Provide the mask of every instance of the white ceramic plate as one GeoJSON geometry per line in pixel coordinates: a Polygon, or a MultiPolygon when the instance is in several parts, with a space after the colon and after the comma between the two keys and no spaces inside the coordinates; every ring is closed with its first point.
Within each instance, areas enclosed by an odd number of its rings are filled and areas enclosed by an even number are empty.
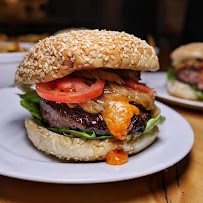
{"type": "Polygon", "coordinates": [[[64,163],[53,157],[45,154],[33,147],[31,143],[27,138],[24,126],[24,119],[30,116],[28,112],[20,106],[20,100],[18,95],[19,91],[15,88],[0,88],[0,93],[5,98],[1,100],[0,111],[0,174],[7,176],[23,179],[35,181],[57,183],[93,183],[110,182],[131,179],[151,174],[162,170],[175,164],[188,154],[192,147],[194,139],[193,131],[185,119],[172,109],[159,102],[156,103],[161,109],[163,114],[166,118],[164,125],[160,126],[160,133],[157,140],[148,148],[134,156],[130,157],[128,163],[120,166],[114,166],[108,165],[104,162],[80,163],[64,163]]]}
{"type": "Polygon", "coordinates": [[[179,106],[193,109],[202,110],[203,110],[203,101],[196,101],[179,98],[171,95],[167,92],[166,83],[167,85],[167,77],[165,72],[158,72],[154,73],[144,72],[146,73],[142,73],[142,82],[147,83],[148,86],[154,88],[156,88],[155,89],[157,93],[157,98],[159,98],[159,99],[169,103],[178,105],[179,106]]]}

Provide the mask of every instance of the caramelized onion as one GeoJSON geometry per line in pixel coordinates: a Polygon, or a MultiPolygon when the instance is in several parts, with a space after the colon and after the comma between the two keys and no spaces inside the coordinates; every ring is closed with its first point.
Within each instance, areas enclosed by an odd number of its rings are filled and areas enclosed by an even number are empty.
{"type": "Polygon", "coordinates": [[[155,104],[155,108],[152,110],[151,114],[152,118],[156,118],[161,112],[161,111],[155,104]]]}
{"type": "Polygon", "coordinates": [[[92,100],[90,100],[85,102],[79,103],[79,104],[82,109],[87,112],[92,113],[100,113],[105,109],[100,104],[92,100]]]}
{"type": "Polygon", "coordinates": [[[126,134],[128,133],[131,120],[133,115],[137,115],[140,113],[139,108],[129,103],[134,102],[139,105],[141,105],[148,110],[152,110],[152,117],[157,115],[161,111],[157,108],[154,108],[154,101],[153,90],[151,90],[149,94],[144,93],[137,90],[134,90],[125,86],[114,83],[106,82],[104,89],[104,91],[102,95],[98,97],[85,102],[79,103],[77,104],[85,111],[91,113],[98,113],[102,114],[102,116],[109,130],[114,137],[120,140],[126,139],[126,134]]]}
{"type": "Polygon", "coordinates": [[[101,70],[88,70],[90,71],[86,70],[77,72],[75,72],[72,74],[73,76],[89,78],[90,79],[99,79],[111,82],[115,82],[119,84],[123,84],[125,83],[123,79],[117,74],[112,72],[108,72],[100,69],[101,70]]]}
{"type": "Polygon", "coordinates": [[[77,108],[78,106],[78,104],[74,103],[65,103],[67,104],[69,108],[77,108]]]}
{"type": "MultiPolygon", "coordinates": [[[[105,106],[108,102],[109,101],[121,101],[134,102],[137,104],[142,105],[145,109],[149,110],[153,110],[153,114],[156,118],[157,112],[160,112],[157,107],[154,110],[154,101],[153,90],[148,94],[134,90],[125,86],[113,83],[109,83],[104,87],[104,91],[103,93],[100,97],[84,102],[77,104],[85,111],[91,113],[100,113],[104,111],[105,106]]],[[[71,108],[75,108],[76,103],[75,105],[66,104],[71,108]]]]}
{"type": "Polygon", "coordinates": [[[153,90],[148,94],[134,90],[130,88],[120,85],[118,85],[114,83],[108,83],[108,86],[105,86],[104,90],[104,94],[102,94],[102,96],[107,98],[110,99],[110,98],[114,100],[121,99],[127,100],[130,102],[134,102],[137,104],[139,104],[146,108],[148,110],[150,110],[154,108],[154,101],[153,90]]]}

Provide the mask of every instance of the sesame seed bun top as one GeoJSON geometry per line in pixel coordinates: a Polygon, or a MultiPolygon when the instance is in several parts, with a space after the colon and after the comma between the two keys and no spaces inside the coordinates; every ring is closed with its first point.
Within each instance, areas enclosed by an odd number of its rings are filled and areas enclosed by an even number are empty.
{"type": "Polygon", "coordinates": [[[77,31],[74,31],[49,37],[41,41],[32,47],[26,55],[16,71],[15,81],[24,84],[32,84],[51,81],[68,75],[75,71],[86,69],[106,68],[121,69],[129,69],[137,71],[155,71],[159,69],[159,64],[158,59],[153,48],[144,41],[134,36],[124,32],[120,32],[101,30],[81,30],[77,31]]]}
{"type": "Polygon", "coordinates": [[[175,66],[179,63],[189,59],[203,59],[203,43],[199,42],[194,42],[196,43],[192,43],[184,45],[183,45],[179,47],[172,52],[170,56],[172,61],[172,65],[175,66]]]}

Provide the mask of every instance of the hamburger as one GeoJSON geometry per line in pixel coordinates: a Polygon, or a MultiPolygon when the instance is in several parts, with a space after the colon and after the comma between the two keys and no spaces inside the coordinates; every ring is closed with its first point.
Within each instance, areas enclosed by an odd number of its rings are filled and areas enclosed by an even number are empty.
{"type": "Polygon", "coordinates": [[[191,44],[184,45],[179,47],[172,52],[170,56],[172,61],[172,67],[170,68],[169,69],[167,74],[168,78],[167,88],[169,93],[172,95],[186,99],[197,100],[203,100],[203,43],[189,43],[191,44]]]}
{"type": "Polygon", "coordinates": [[[101,30],[79,30],[53,36],[47,38],[41,41],[31,48],[17,69],[15,77],[15,84],[26,93],[21,95],[21,105],[31,112],[32,117],[25,120],[25,125],[29,139],[38,149],[62,159],[80,161],[87,161],[106,160],[111,164],[124,164],[127,160],[127,155],[132,155],[142,150],[152,144],[155,140],[159,131],[157,125],[162,124],[165,119],[160,113],[159,108],[155,106],[155,91],[140,82],[140,71],[155,71],[159,69],[159,64],[158,59],[153,48],[144,41],[124,32],[120,32],[101,30]],[[34,91],[31,86],[36,84],[34,91]]]}

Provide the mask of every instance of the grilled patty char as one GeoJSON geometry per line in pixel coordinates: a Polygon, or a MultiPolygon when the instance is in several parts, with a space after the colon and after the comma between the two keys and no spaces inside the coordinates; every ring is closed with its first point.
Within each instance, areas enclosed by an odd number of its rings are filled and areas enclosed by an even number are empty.
{"type": "MultiPolygon", "coordinates": [[[[51,127],[61,128],[78,129],[82,131],[93,130],[98,135],[106,135],[111,134],[108,129],[104,120],[103,121],[102,115],[98,113],[96,114],[89,113],[84,111],[83,109],[79,107],[75,108],[69,108],[66,104],[62,103],[58,103],[51,101],[45,100],[41,98],[40,103],[40,107],[42,115],[44,120],[48,122],[51,127]]],[[[140,111],[140,115],[134,115],[131,120],[131,123],[129,127],[129,132],[133,135],[137,135],[141,134],[144,130],[146,126],[147,121],[151,118],[151,112],[142,108],[143,107],[139,107],[140,111]]]]}

